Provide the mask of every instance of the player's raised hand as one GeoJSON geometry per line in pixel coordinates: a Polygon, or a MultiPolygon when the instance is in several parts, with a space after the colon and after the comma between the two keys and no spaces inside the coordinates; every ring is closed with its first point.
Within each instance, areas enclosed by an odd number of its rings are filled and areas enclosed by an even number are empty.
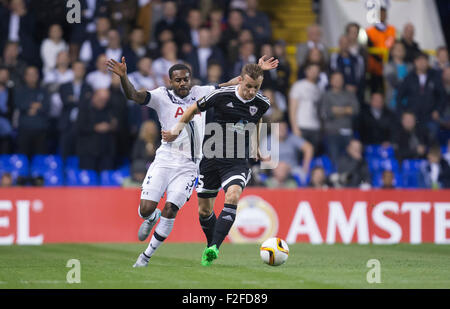
{"type": "Polygon", "coordinates": [[[113,59],[108,60],[107,62],[107,66],[109,71],[114,73],[121,77],[125,76],[127,72],[127,68],[125,60],[125,57],[122,57],[121,62],[121,63],[118,62],[113,59]]]}
{"type": "Polygon", "coordinates": [[[277,68],[279,63],[279,60],[274,58],[275,57],[269,57],[265,55],[263,55],[258,61],[258,65],[264,70],[271,70],[277,68]]]}

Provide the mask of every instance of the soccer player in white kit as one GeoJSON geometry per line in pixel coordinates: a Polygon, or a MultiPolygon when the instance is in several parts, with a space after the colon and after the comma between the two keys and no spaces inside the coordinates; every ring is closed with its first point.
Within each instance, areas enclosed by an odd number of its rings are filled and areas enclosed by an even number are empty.
{"type": "MultiPolygon", "coordinates": [[[[178,210],[184,205],[191,195],[198,175],[199,165],[202,155],[201,149],[203,140],[205,125],[205,113],[196,115],[180,134],[177,139],[172,142],[163,141],[156,153],[155,159],[148,170],[142,186],[141,198],[138,213],[144,220],[138,232],[138,238],[142,241],[146,239],[156,222],[160,219],[147,248],[138,258],[133,267],[146,267],[152,255],[168,236],[172,230],[178,210]],[[167,195],[166,202],[162,212],[156,208],[165,191],[167,195]]],[[[191,86],[191,71],[185,64],[176,64],[169,69],[170,88],[160,87],[151,91],[137,91],[128,79],[124,56],[121,63],[111,59],[107,64],[110,71],[120,76],[123,89],[127,98],[139,104],[148,106],[157,112],[162,129],[166,131],[173,127],[183,115],[185,110],[193,104],[219,87],[235,85],[241,80],[239,76],[226,83],[216,86],[191,86]]],[[[279,62],[271,58],[266,61],[264,55],[258,63],[264,68],[269,69],[279,62]]]]}

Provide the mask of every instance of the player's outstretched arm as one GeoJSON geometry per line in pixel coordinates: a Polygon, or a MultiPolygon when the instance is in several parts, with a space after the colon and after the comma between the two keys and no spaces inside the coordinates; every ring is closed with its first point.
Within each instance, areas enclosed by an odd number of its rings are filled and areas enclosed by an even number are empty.
{"type": "MultiPolygon", "coordinates": [[[[275,57],[270,57],[270,58],[265,55],[263,55],[258,61],[258,65],[264,70],[271,70],[277,68],[279,63],[279,60],[274,58],[275,57]]],[[[238,84],[241,82],[242,78],[241,76],[237,76],[227,82],[220,84],[219,83],[219,87],[224,87],[233,86],[238,84]]]]}
{"type": "Polygon", "coordinates": [[[125,60],[125,57],[122,57],[121,64],[113,59],[107,61],[108,70],[118,75],[121,81],[122,87],[127,98],[136,102],[140,104],[144,103],[148,92],[142,91],[137,91],[129,80],[127,76],[127,68],[125,60]]]}
{"type": "Polygon", "coordinates": [[[167,142],[171,142],[175,140],[179,135],[184,128],[186,124],[190,122],[193,118],[199,111],[197,105],[198,104],[192,104],[185,112],[182,117],[176,125],[169,131],[163,131],[162,129],[162,136],[163,140],[167,142]]]}

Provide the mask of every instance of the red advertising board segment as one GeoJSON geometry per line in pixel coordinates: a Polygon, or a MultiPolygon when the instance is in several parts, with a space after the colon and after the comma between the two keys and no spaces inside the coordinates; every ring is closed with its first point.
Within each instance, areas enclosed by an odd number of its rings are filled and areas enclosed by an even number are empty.
{"type": "MultiPolygon", "coordinates": [[[[450,191],[406,190],[274,190],[249,188],[244,191],[240,201],[237,218],[227,241],[238,242],[260,242],[271,236],[279,236],[290,242],[335,243],[396,243],[401,242],[418,243],[423,242],[450,243],[450,191]]],[[[138,215],[138,207],[140,195],[139,189],[106,188],[15,188],[0,190],[0,244],[32,244],[66,242],[137,242],[137,231],[142,220],[138,215]]],[[[178,214],[174,228],[167,241],[180,242],[204,242],[204,237],[198,221],[197,199],[195,192],[190,200],[178,214]]],[[[224,195],[221,191],[216,200],[215,214],[219,214],[224,202],[224,195]]],[[[158,207],[163,208],[163,199],[158,207]]]]}

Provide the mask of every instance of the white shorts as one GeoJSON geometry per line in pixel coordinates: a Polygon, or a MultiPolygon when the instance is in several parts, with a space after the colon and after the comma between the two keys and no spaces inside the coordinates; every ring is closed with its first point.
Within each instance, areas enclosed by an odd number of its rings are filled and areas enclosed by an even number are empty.
{"type": "Polygon", "coordinates": [[[172,167],[162,166],[156,161],[151,164],[148,170],[142,186],[141,199],[159,202],[167,191],[167,197],[166,201],[175,205],[180,209],[190,197],[194,188],[198,173],[198,169],[190,167],[189,168],[177,167],[172,167]]]}

